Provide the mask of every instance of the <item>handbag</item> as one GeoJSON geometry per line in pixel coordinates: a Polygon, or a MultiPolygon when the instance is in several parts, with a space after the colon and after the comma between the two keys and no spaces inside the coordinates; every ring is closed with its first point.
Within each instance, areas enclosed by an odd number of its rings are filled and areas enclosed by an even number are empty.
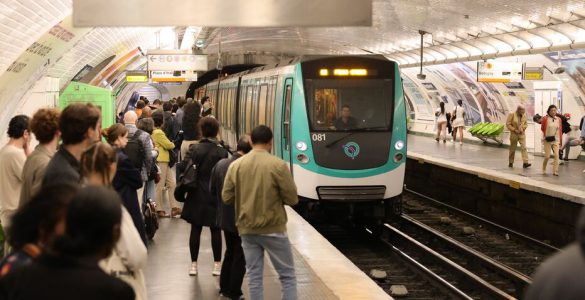
{"type": "Polygon", "coordinates": [[[556,136],[547,136],[546,138],[545,136],[545,141],[549,142],[553,142],[556,141],[556,136]]]}
{"type": "Polygon", "coordinates": [[[459,107],[456,107],[453,115],[451,121],[454,121],[457,117],[457,108],[459,107]]]}
{"type": "Polygon", "coordinates": [[[110,257],[100,262],[100,267],[108,274],[112,276],[122,280],[132,287],[135,293],[135,299],[140,300],[146,299],[147,293],[145,287],[145,279],[142,271],[136,271],[130,270],[126,264],[125,260],[119,255],[117,250],[115,248],[110,257]]]}

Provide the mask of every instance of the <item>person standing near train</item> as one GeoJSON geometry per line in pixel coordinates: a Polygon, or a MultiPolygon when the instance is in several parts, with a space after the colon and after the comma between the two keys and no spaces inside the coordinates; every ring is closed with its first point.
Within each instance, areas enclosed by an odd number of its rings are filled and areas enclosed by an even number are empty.
{"type": "Polygon", "coordinates": [[[447,115],[444,102],[440,102],[440,106],[437,110],[435,114],[436,118],[437,132],[436,141],[439,142],[441,137],[443,138],[443,142],[446,143],[446,138],[447,118],[446,114],[447,115]]]}
{"type": "Polygon", "coordinates": [[[452,120],[451,118],[452,125],[454,132],[453,137],[453,141],[455,144],[456,140],[456,136],[459,135],[459,142],[461,146],[463,143],[463,135],[465,128],[465,120],[464,122],[465,115],[465,111],[463,107],[463,102],[462,100],[458,100],[455,108],[452,114],[452,120]]]}

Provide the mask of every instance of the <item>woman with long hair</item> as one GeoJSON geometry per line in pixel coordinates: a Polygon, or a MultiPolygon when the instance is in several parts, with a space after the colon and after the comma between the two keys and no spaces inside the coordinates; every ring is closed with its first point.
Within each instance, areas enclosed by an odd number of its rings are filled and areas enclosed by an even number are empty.
{"type": "Polygon", "coordinates": [[[189,102],[183,106],[183,116],[182,123],[183,137],[184,139],[181,145],[180,153],[181,155],[181,159],[185,159],[187,152],[189,149],[190,145],[195,144],[201,137],[200,128],[199,130],[198,124],[201,118],[201,105],[197,102],[189,102]]]}
{"type": "Polygon", "coordinates": [[[113,187],[118,193],[122,199],[124,206],[128,211],[132,217],[134,224],[146,246],[147,241],[144,222],[141,211],[140,204],[138,198],[137,191],[143,184],[140,172],[124,152],[123,150],[128,142],[128,130],[123,124],[115,124],[103,130],[102,134],[115,151],[117,158],[117,166],[115,175],[112,183],[113,187]]]}
{"type": "MultiPolygon", "coordinates": [[[[132,217],[120,200],[120,205],[122,209],[121,235],[111,256],[99,263],[105,271],[125,281],[133,287],[137,300],[143,300],[147,298],[145,281],[143,269],[147,261],[147,253],[146,248],[134,224],[132,217]]],[[[117,170],[117,158],[116,153],[112,147],[104,143],[99,142],[86,149],[82,155],[80,163],[81,169],[82,183],[89,186],[104,186],[112,188],[112,182],[117,170]]]]}
{"type": "Polygon", "coordinates": [[[557,115],[557,107],[554,105],[550,105],[547,110],[547,115],[541,119],[541,130],[543,134],[544,157],[542,169],[543,174],[546,174],[546,170],[552,149],[553,155],[553,175],[558,177],[559,167],[559,149],[561,145],[562,137],[562,121],[557,115]]]}
{"type": "Polygon", "coordinates": [[[463,105],[463,101],[462,100],[458,100],[455,108],[452,114],[452,121],[451,119],[453,129],[454,131],[453,138],[453,142],[456,142],[456,136],[459,135],[459,142],[461,146],[463,143],[463,134],[465,127],[465,120],[464,122],[465,115],[465,111],[462,105],[463,105]]]}
{"type": "Polygon", "coordinates": [[[446,115],[445,104],[444,102],[440,102],[440,106],[435,113],[437,126],[437,132],[436,141],[439,142],[441,137],[442,136],[444,144],[445,142],[446,144],[446,135],[447,119],[446,115]]]}

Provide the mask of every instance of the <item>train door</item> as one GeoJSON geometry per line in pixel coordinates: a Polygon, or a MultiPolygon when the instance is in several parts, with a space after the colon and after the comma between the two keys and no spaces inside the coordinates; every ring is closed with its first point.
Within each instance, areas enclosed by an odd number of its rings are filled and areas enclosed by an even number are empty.
{"type": "Polygon", "coordinates": [[[284,84],[283,95],[282,118],[283,122],[281,140],[282,158],[289,163],[292,172],[291,143],[291,110],[292,92],[293,82],[292,78],[286,78],[284,84]]]}

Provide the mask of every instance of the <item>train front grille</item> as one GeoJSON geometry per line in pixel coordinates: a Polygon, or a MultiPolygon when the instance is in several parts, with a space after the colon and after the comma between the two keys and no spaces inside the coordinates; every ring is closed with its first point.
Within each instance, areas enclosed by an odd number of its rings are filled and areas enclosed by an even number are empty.
{"type": "Polygon", "coordinates": [[[386,187],[384,186],[351,186],[339,187],[323,186],[321,187],[317,187],[317,192],[320,200],[345,201],[355,201],[378,200],[383,200],[385,195],[386,187]]]}

